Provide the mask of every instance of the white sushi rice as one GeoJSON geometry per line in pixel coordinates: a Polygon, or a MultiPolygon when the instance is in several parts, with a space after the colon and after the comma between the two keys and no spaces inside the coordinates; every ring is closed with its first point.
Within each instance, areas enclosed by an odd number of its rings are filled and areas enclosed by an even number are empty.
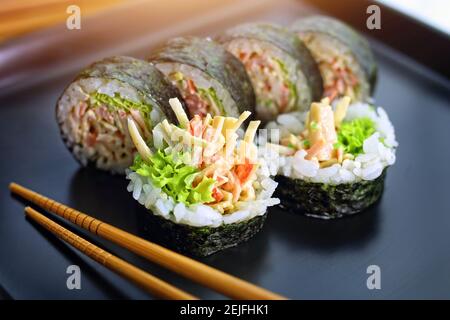
{"type": "MultiPolygon", "coordinates": [[[[306,150],[299,150],[292,156],[281,156],[277,153],[267,148],[260,148],[261,155],[266,162],[271,164],[272,169],[277,168],[277,174],[312,182],[323,183],[335,185],[343,183],[351,183],[363,180],[373,180],[379,177],[385,168],[394,164],[396,159],[395,153],[398,143],[396,140],[394,128],[385,111],[382,107],[375,108],[369,104],[363,103],[356,103],[349,106],[345,120],[349,121],[358,118],[367,117],[373,120],[377,131],[363,142],[363,153],[358,155],[354,160],[345,159],[341,164],[336,164],[324,168],[320,168],[318,163],[305,159],[306,154],[306,150]],[[382,137],[383,142],[379,141],[382,137]]],[[[306,117],[306,113],[292,113],[280,115],[276,121],[268,123],[266,129],[279,129],[280,138],[288,133],[298,134],[303,130],[306,117]]]]}
{"type": "Polygon", "coordinates": [[[256,200],[236,203],[237,211],[229,214],[222,215],[211,207],[204,204],[197,204],[188,206],[183,203],[177,203],[169,196],[159,188],[155,187],[149,178],[141,176],[135,172],[127,170],[126,175],[127,179],[130,180],[127,190],[132,193],[134,199],[146,208],[150,210],[155,214],[179,224],[183,224],[198,227],[208,226],[209,227],[218,227],[222,225],[236,223],[249,220],[257,216],[265,215],[268,207],[276,205],[280,203],[279,198],[271,198],[278,184],[277,182],[270,178],[270,172],[263,160],[256,173],[257,177],[255,189],[256,193],[256,200]]]}

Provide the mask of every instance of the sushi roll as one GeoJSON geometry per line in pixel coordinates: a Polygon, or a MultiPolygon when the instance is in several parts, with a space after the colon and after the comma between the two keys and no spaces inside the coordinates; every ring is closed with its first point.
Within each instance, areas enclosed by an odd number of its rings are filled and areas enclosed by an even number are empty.
{"type": "Polygon", "coordinates": [[[239,118],[207,115],[202,118],[197,114],[190,120],[181,107],[177,99],[170,99],[171,104],[180,124],[178,127],[165,119],[153,129],[153,145],[146,144],[132,117],[128,121],[129,131],[139,153],[127,174],[129,181],[128,190],[137,201],[151,212],[146,213],[149,234],[158,241],[177,251],[197,256],[205,256],[248,240],[260,230],[265,220],[267,207],[278,204],[279,200],[271,197],[277,185],[270,177],[264,163],[259,160],[257,148],[253,141],[260,121],[251,121],[242,139],[238,138],[237,130],[250,115],[248,111],[241,114],[239,118]]]}
{"type": "Polygon", "coordinates": [[[151,55],[149,59],[159,70],[163,72],[174,85],[178,87],[187,105],[190,116],[199,115],[203,116],[207,114],[237,117],[245,110],[253,111],[255,102],[254,92],[250,81],[243,66],[237,59],[218,44],[208,39],[193,37],[180,37],[171,40],[151,55]]]}
{"type": "Polygon", "coordinates": [[[339,97],[348,96],[354,101],[365,101],[373,92],[376,80],[376,65],[373,54],[368,43],[364,38],[348,25],[336,19],[324,16],[314,16],[298,20],[292,25],[291,30],[297,33],[299,37],[308,48],[318,65],[323,79],[324,95],[332,100],[339,97]]]}
{"type": "Polygon", "coordinates": [[[216,39],[243,63],[252,82],[256,96],[256,118],[266,121],[275,119],[278,114],[307,109],[312,101],[320,99],[322,92],[322,80],[317,65],[308,50],[294,33],[280,27],[269,24],[252,23],[238,26],[227,31],[216,39]]]}
{"type": "Polygon", "coordinates": [[[280,184],[277,193],[285,207],[293,211],[300,212],[310,216],[327,219],[336,218],[361,212],[372,204],[382,195],[387,168],[394,165],[397,143],[393,126],[383,108],[359,102],[349,106],[350,98],[345,97],[336,101],[334,109],[330,104],[329,98],[324,98],[320,102],[312,103],[309,113],[288,114],[279,116],[277,120],[268,124],[268,129],[279,129],[279,143],[268,143],[266,147],[270,156],[267,161],[278,161],[279,170],[276,179],[280,184]]]}
{"type": "Polygon", "coordinates": [[[155,124],[166,118],[172,121],[176,121],[175,115],[167,102],[170,97],[181,97],[177,89],[166,80],[164,75],[148,62],[128,57],[112,57],[93,64],[79,74],[76,78],[65,90],[57,102],[56,115],[62,137],[66,145],[75,157],[83,166],[92,165],[97,168],[117,173],[123,173],[132,164],[136,151],[128,133],[126,120],[131,115],[138,125],[144,139],[149,141],[152,139],[151,130],[155,124]]]}

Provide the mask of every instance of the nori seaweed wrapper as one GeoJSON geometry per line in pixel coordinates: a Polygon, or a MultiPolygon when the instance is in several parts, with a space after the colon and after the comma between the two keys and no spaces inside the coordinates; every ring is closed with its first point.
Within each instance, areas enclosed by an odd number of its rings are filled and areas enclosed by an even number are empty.
{"type": "Polygon", "coordinates": [[[156,107],[161,109],[169,122],[178,123],[176,116],[169,104],[169,98],[178,98],[186,110],[183,98],[177,88],[170,83],[165,77],[163,73],[150,63],[146,61],[130,57],[122,56],[114,56],[94,63],[82,71],[74,81],[84,78],[89,78],[89,77],[105,79],[112,79],[120,81],[133,87],[143,96],[149,99],[152,103],[152,107],[156,107]]]}
{"type": "Polygon", "coordinates": [[[299,179],[294,179],[284,176],[277,176],[275,180],[280,183],[274,195],[280,198],[282,206],[295,213],[301,213],[309,216],[326,219],[338,218],[358,213],[364,210],[377,201],[383,193],[385,176],[387,169],[385,168],[380,176],[374,180],[368,181],[364,180],[352,183],[333,185],[313,182],[309,182],[299,179]]]}
{"type": "Polygon", "coordinates": [[[296,34],[285,28],[276,25],[263,23],[250,23],[240,25],[234,28],[229,29],[225,33],[218,36],[217,40],[222,43],[230,41],[236,38],[245,38],[254,39],[270,43],[282,50],[287,54],[299,61],[299,65],[301,70],[308,82],[308,87],[310,88],[312,95],[312,101],[319,101],[322,95],[323,89],[322,77],[317,65],[310,52],[296,34]]]}
{"type": "Polygon", "coordinates": [[[209,39],[194,37],[179,37],[169,41],[150,56],[148,60],[155,63],[162,62],[172,62],[185,64],[198,69],[202,71],[219,82],[223,87],[231,96],[237,106],[238,110],[234,110],[229,115],[238,115],[245,111],[249,111],[253,112],[255,107],[255,97],[252,85],[244,67],[240,61],[227,51],[220,45],[209,39]]]}
{"type": "Polygon", "coordinates": [[[377,68],[374,56],[367,40],[351,27],[343,22],[333,18],[325,16],[313,16],[297,20],[291,27],[291,30],[298,32],[318,32],[326,34],[334,38],[348,46],[365,73],[367,78],[366,80],[370,86],[371,93],[373,93],[377,77],[377,68]]]}
{"type": "Polygon", "coordinates": [[[237,245],[248,240],[261,230],[266,218],[267,214],[255,217],[249,220],[236,223],[222,225],[216,228],[210,227],[195,227],[183,224],[179,224],[147,211],[141,213],[142,222],[141,226],[146,237],[180,253],[187,254],[193,256],[202,257],[210,255],[214,253],[237,245]]]}

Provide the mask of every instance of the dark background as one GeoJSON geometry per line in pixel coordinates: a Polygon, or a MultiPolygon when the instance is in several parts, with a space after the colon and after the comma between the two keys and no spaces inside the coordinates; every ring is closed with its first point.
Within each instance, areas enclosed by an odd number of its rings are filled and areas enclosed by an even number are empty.
{"type": "MultiPolygon", "coordinates": [[[[263,230],[248,242],[200,260],[208,264],[291,298],[312,299],[450,298],[450,201],[449,197],[450,131],[449,85],[444,73],[436,74],[423,60],[420,64],[382,42],[382,30],[376,35],[365,29],[374,49],[379,67],[379,78],[375,96],[377,103],[385,108],[395,126],[399,146],[396,164],[389,170],[384,195],[380,202],[365,212],[350,218],[333,221],[322,221],[288,213],[278,209],[271,209],[263,230]],[[366,268],[373,263],[381,268],[381,290],[368,290],[366,268]]],[[[76,251],[24,217],[22,201],[10,195],[7,184],[14,181],[116,226],[142,236],[142,216],[146,212],[127,194],[125,178],[79,167],[61,141],[54,115],[56,99],[75,74],[76,67],[91,55],[87,45],[77,61],[66,47],[69,68],[58,70],[58,60],[65,57],[56,53],[54,59],[42,58],[35,68],[26,68],[24,63],[17,62],[17,70],[30,71],[27,76],[32,78],[18,84],[11,81],[2,88],[0,102],[0,297],[19,299],[147,299],[152,297],[76,251]],[[73,264],[80,266],[82,273],[82,290],[69,291],[66,287],[66,268],[73,264]],[[52,76],[44,74],[47,67],[52,76]]],[[[183,33],[212,34],[240,22],[254,20],[267,20],[287,25],[296,18],[318,10],[296,1],[265,1],[265,5],[255,4],[224,10],[220,18],[203,19],[204,23],[184,25],[183,33]]],[[[148,271],[202,298],[221,298],[223,297],[166,271],[116,246],[77,229],[73,229],[93,242],[148,271]]],[[[144,57],[153,45],[168,35],[159,29],[149,30],[154,35],[130,40],[129,48],[119,34],[115,43],[119,52],[144,57]]],[[[94,50],[99,57],[115,51],[110,49],[94,50]]],[[[1,70],[14,74],[10,66],[2,65],[1,70]]],[[[195,20],[196,16],[188,16],[185,21],[195,20]]],[[[135,21],[130,27],[143,22],[135,21]]],[[[154,16],[156,11],[147,13],[154,16]]],[[[34,39],[32,34],[27,41],[34,39]]]]}

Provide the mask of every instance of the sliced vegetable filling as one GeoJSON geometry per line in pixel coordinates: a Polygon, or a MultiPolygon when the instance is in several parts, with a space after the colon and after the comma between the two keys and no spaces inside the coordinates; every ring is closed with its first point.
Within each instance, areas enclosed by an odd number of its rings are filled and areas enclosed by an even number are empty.
{"type": "Polygon", "coordinates": [[[195,84],[194,80],[178,71],[172,73],[168,76],[172,83],[178,87],[187,105],[190,116],[199,115],[203,117],[207,114],[218,115],[224,115],[226,112],[223,104],[221,100],[218,96],[215,89],[212,87],[205,88],[199,87],[195,84]]]}
{"type": "Polygon", "coordinates": [[[93,159],[99,168],[118,168],[126,166],[132,163],[136,150],[130,138],[126,128],[127,117],[131,117],[136,121],[143,136],[147,140],[151,140],[151,124],[149,119],[149,115],[152,109],[150,105],[140,102],[132,101],[121,97],[119,93],[115,93],[113,97],[103,93],[95,92],[89,95],[89,99],[80,102],[73,106],[68,116],[67,122],[72,133],[76,140],[75,152],[83,152],[89,159],[93,159]]]}
{"type": "Polygon", "coordinates": [[[306,119],[305,128],[299,135],[290,134],[282,137],[281,142],[282,147],[274,146],[277,150],[281,150],[285,155],[292,155],[301,149],[306,151],[305,159],[315,161],[320,164],[321,168],[328,167],[337,163],[341,163],[346,159],[353,159],[358,155],[363,153],[363,147],[364,141],[376,132],[375,123],[368,117],[357,118],[350,121],[344,121],[350,101],[350,98],[346,96],[339,101],[333,111],[329,97],[323,99],[317,103],[312,103],[306,119]]]}
{"type": "Polygon", "coordinates": [[[253,141],[260,122],[251,120],[242,140],[238,138],[237,130],[250,115],[250,112],[243,112],[239,118],[207,115],[203,117],[195,115],[190,121],[177,99],[171,99],[170,103],[179,121],[179,127],[164,120],[153,129],[153,142],[154,146],[150,149],[140,135],[135,122],[132,118],[128,118],[128,125],[131,137],[140,155],[135,160],[131,169],[143,177],[148,177],[154,186],[161,189],[177,203],[182,203],[186,205],[205,204],[213,208],[222,214],[226,214],[238,210],[244,201],[256,200],[258,185],[256,171],[258,167],[257,149],[253,141]]]}
{"type": "Polygon", "coordinates": [[[346,49],[338,42],[332,38],[322,35],[318,35],[308,32],[298,32],[299,36],[309,49],[317,64],[322,77],[324,89],[323,96],[329,98],[331,102],[338,98],[348,96],[354,101],[360,100],[362,95],[360,78],[365,77],[363,72],[359,67],[358,63],[351,52],[346,49]]]}
{"type": "Polygon", "coordinates": [[[258,110],[262,115],[267,114],[275,115],[281,113],[287,112],[295,108],[297,102],[298,96],[296,85],[290,79],[288,71],[284,63],[278,58],[270,56],[262,52],[247,50],[241,48],[235,54],[245,66],[250,78],[256,93],[257,104],[258,110]]]}

